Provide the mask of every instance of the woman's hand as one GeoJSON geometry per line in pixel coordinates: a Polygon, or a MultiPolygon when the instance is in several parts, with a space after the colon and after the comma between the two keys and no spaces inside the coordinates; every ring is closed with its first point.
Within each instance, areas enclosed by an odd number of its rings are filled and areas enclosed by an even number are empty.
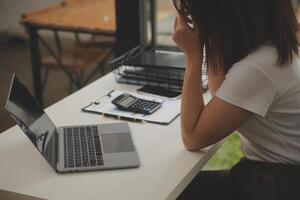
{"type": "Polygon", "coordinates": [[[188,60],[189,59],[202,59],[203,54],[201,42],[199,33],[195,27],[191,28],[183,18],[183,17],[179,15],[175,19],[174,23],[174,27],[173,40],[178,46],[185,54],[188,60]]]}

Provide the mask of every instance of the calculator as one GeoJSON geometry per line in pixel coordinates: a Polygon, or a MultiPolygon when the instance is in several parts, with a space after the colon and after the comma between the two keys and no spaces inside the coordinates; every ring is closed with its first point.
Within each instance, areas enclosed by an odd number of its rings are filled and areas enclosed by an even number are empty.
{"type": "Polygon", "coordinates": [[[112,101],[113,104],[118,108],[122,110],[129,111],[131,112],[145,114],[145,115],[154,113],[156,111],[161,107],[162,103],[154,101],[147,100],[139,98],[136,97],[127,93],[123,93],[114,99],[112,101]]]}

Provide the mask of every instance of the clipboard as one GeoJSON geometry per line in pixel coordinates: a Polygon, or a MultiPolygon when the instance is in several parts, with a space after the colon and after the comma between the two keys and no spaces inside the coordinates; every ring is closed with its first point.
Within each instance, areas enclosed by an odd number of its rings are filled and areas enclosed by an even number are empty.
{"type": "Polygon", "coordinates": [[[180,111],[181,99],[170,100],[137,93],[135,92],[131,92],[119,90],[112,90],[105,95],[96,100],[92,102],[88,105],[82,108],[82,111],[86,112],[97,113],[102,115],[106,117],[110,117],[116,119],[135,122],[147,122],[159,124],[166,125],[170,124],[178,115],[179,117],[180,111]],[[146,115],[142,114],[129,112],[120,110],[114,106],[111,102],[113,99],[125,92],[128,93],[139,98],[160,102],[163,104],[160,109],[150,115],[146,115]]]}

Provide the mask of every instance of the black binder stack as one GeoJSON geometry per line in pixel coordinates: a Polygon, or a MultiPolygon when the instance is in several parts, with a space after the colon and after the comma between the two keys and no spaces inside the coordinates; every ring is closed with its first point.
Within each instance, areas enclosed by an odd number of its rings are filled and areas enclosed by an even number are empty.
{"type": "MultiPolygon", "coordinates": [[[[185,67],[185,61],[184,54],[178,51],[153,48],[149,49],[140,47],[135,48],[116,59],[119,67],[115,69],[114,73],[117,81],[123,83],[139,85],[146,86],[152,86],[169,90],[181,92],[183,82],[185,67]]],[[[207,89],[207,79],[204,75],[203,89],[207,89]]]]}

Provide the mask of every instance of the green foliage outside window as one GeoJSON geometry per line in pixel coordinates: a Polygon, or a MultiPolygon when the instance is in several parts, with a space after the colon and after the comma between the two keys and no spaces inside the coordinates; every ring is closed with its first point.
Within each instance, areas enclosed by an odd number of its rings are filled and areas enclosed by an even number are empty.
{"type": "Polygon", "coordinates": [[[229,136],[228,137],[225,141],[223,145],[217,152],[209,161],[204,168],[204,170],[212,170],[229,169],[235,164],[236,164],[243,155],[240,149],[241,145],[238,133],[235,132],[229,136]]]}

